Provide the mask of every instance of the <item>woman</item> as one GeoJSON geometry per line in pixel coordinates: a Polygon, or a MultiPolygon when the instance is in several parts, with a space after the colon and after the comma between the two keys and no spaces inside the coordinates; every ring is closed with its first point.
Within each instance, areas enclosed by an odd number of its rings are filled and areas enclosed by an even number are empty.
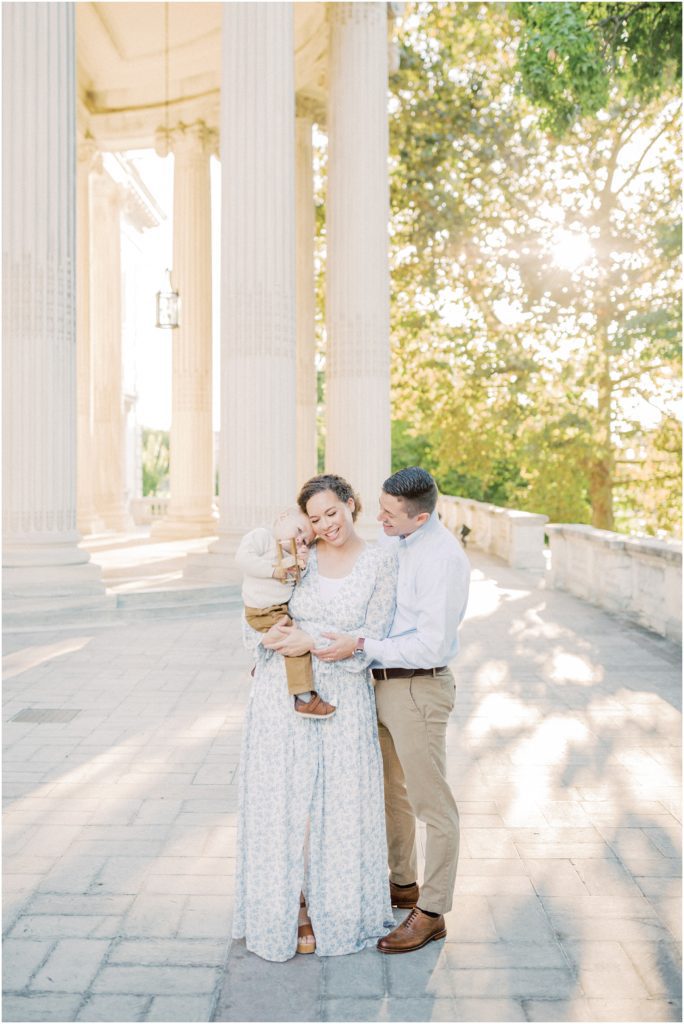
{"type": "Polygon", "coordinates": [[[353,527],[361,507],[349,484],[338,476],[326,475],[310,479],[299,492],[298,505],[309,517],[317,542],[310,552],[309,565],[288,606],[299,628],[290,629],[285,640],[276,628],[264,636],[245,626],[246,641],[256,652],[256,673],[246,715],[239,778],[240,801],[233,938],[245,938],[248,949],[271,961],[286,961],[298,951],[313,951],[314,942],[306,912],[307,908],[318,955],[350,954],[372,943],[394,926],[389,896],[381,761],[374,698],[367,657],[362,654],[336,663],[313,658],[315,691],[338,710],[327,720],[315,720],[295,714],[287,689],[283,654],[296,655],[327,646],[323,633],[339,631],[377,638],[385,637],[393,617],[396,587],[396,561],[381,547],[365,544],[353,527]],[[306,908],[300,911],[300,896],[306,896],[306,908]]]}

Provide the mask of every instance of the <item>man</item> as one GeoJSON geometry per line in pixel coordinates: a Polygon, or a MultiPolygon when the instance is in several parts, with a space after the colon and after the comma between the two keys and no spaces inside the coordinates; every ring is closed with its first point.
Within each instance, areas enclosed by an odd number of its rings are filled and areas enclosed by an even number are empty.
{"type": "Polygon", "coordinates": [[[388,638],[381,640],[329,633],[332,647],[313,652],[324,660],[339,660],[361,652],[371,657],[383,758],[391,899],[393,906],[413,909],[404,922],[378,942],[378,950],[387,953],[408,953],[446,935],[444,914],[451,910],[459,850],[459,818],[456,803],[446,778],[446,725],[455,700],[455,683],[448,664],[458,651],[458,628],[467,608],[470,566],[460,543],[440,522],[436,512],[437,488],[431,475],[417,466],[395,472],[383,484],[378,518],[388,539],[398,548],[399,569],[396,612],[388,638]],[[426,823],[426,857],[422,890],[418,888],[415,837],[415,818],[426,823]]]}

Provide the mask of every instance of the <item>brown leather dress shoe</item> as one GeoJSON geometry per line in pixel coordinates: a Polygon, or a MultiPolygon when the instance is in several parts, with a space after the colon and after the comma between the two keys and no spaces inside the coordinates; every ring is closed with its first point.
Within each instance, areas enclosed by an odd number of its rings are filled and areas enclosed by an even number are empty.
{"type": "Polygon", "coordinates": [[[390,888],[391,906],[403,909],[412,909],[416,904],[419,898],[419,885],[416,883],[408,887],[400,887],[396,885],[390,879],[390,888]]]}
{"type": "Polygon", "coordinates": [[[298,697],[295,698],[295,711],[303,717],[320,718],[329,718],[336,712],[336,706],[325,701],[313,690],[312,695],[308,702],[303,701],[298,697]]]}
{"type": "Polygon", "coordinates": [[[391,954],[405,953],[420,949],[428,943],[446,937],[445,921],[442,915],[436,918],[429,917],[415,906],[404,922],[387,935],[378,941],[377,947],[380,952],[391,954]]]}

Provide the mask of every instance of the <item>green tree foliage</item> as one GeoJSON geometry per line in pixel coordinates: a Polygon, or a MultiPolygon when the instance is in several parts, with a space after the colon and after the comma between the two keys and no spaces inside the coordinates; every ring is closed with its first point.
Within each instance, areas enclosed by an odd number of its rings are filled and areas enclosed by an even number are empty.
{"type": "Polygon", "coordinates": [[[510,13],[521,22],[518,64],[524,93],[544,110],[542,123],[560,136],[581,117],[606,109],[616,85],[624,95],[642,102],[649,102],[662,93],[664,88],[681,82],[682,48],[682,10],[680,2],[659,2],[600,2],[529,2],[511,4],[510,13]]]}
{"type": "MultiPolygon", "coordinates": [[[[424,4],[404,24],[401,67],[393,81],[392,160],[393,387],[396,454],[412,434],[444,489],[482,499],[543,511],[557,521],[591,521],[597,526],[666,529],[651,516],[637,515],[643,493],[642,454],[662,428],[670,438],[679,361],[677,100],[667,93],[646,104],[615,90],[601,115],[577,121],[560,142],[540,127],[538,112],[518,90],[517,41],[503,4],[424,4]],[[644,411],[653,406],[653,429],[643,432],[644,411]]],[[[668,468],[660,484],[676,522],[676,457],[669,442],[661,448],[668,468]]]]}
{"type": "Polygon", "coordinates": [[[147,428],[142,428],[142,462],[143,484],[143,496],[167,496],[169,485],[169,432],[147,428]]]}

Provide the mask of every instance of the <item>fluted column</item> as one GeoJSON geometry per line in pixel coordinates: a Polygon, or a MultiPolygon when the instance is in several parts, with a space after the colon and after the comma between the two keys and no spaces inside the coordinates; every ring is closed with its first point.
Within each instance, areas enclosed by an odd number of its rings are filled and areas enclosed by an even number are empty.
{"type": "Polygon", "coordinates": [[[122,531],[131,527],[132,522],[124,503],[125,481],[125,458],[122,380],[122,310],[120,218],[123,197],[121,187],[105,172],[92,175],[90,219],[94,227],[91,236],[90,319],[93,359],[94,425],[93,447],[95,502],[97,513],[109,530],[122,531]]]}
{"type": "Polygon", "coordinates": [[[247,3],[224,3],[221,147],[223,175],[222,206],[221,515],[220,534],[234,536],[270,520],[277,509],[292,502],[296,490],[295,340],[295,275],[294,154],[295,126],[293,12],[291,3],[247,3]]]}
{"type": "MultiPolygon", "coordinates": [[[[291,3],[246,3],[223,4],[222,102],[220,137],[222,169],[221,315],[221,391],[220,506],[219,540],[212,545],[215,573],[208,578],[227,579],[235,574],[232,556],[243,532],[270,521],[279,507],[292,503],[296,493],[295,345],[294,86],[293,13],[291,3]]],[[[195,574],[197,559],[189,559],[188,574],[195,574]]]]}
{"type": "Polygon", "coordinates": [[[163,537],[196,537],[216,533],[216,520],[212,514],[213,492],[212,355],[212,308],[210,158],[216,147],[216,134],[201,121],[191,126],[180,125],[158,143],[158,152],[165,154],[165,142],[174,155],[173,280],[181,298],[180,327],[173,331],[172,382],[172,418],[170,440],[170,503],[167,518],[153,526],[153,535],[163,537]]]}
{"type": "Polygon", "coordinates": [[[361,526],[375,531],[374,517],[380,488],[390,469],[389,312],[388,231],[389,206],[388,177],[387,48],[386,3],[354,3],[345,2],[328,4],[330,23],[328,125],[327,247],[326,470],[346,476],[359,492],[365,508],[361,526]]]}
{"type": "Polygon", "coordinates": [[[4,282],[3,323],[4,340],[3,381],[4,526],[3,583],[6,615],[105,600],[99,567],[89,564],[89,555],[77,547],[80,537],[76,527],[76,341],[75,246],[76,176],[75,164],[74,6],[66,3],[16,3],[3,5],[3,260],[4,282]]]}
{"type": "Polygon", "coordinates": [[[296,428],[297,444],[296,474],[298,487],[317,472],[317,432],[316,428],[317,390],[315,355],[315,292],[314,269],[315,215],[313,188],[312,121],[309,116],[297,116],[296,121],[296,345],[297,359],[296,428]]]}
{"type": "Polygon", "coordinates": [[[102,528],[104,524],[97,517],[94,500],[94,477],[95,469],[93,457],[94,423],[92,339],[90,325],[90,175],[98,159],[96,147],[92,139],[85,139],[79,143],[77,151],[76,255],[77,295],[77,524],[81,533],[88,534],[102,528]]]}

